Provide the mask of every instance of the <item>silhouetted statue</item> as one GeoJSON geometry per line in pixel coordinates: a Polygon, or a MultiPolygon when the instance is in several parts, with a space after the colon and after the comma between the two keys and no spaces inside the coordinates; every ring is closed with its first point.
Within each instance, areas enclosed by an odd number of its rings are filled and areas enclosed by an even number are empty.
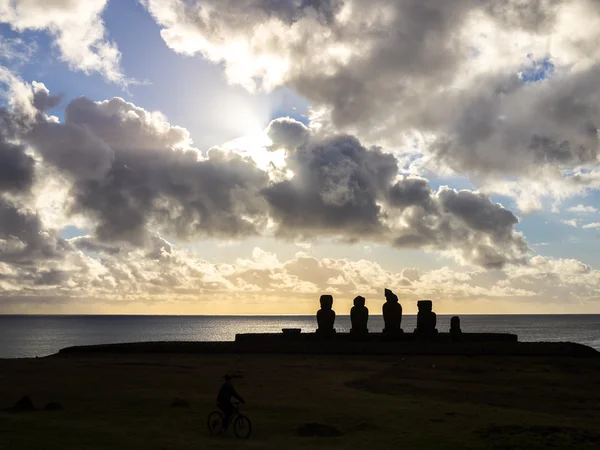
{"type": "Polygon", "coordinates": [[[335,333],[334,327],[335,317],[335,313],[332,308],[333,302],[333,295],[321,295],[320,300],[321,309],[317,313],[317,322],[318,324],[317,333],[324,334],[335,333]]]}
{"type": "Polygon", "coordinates": [[[462,333],[460,325],[460,318],[457,316],[453,316],[450,321],[450,328],[449,332],[452,337],[456,337],[460,335],[462,333]]]}
{"type": "Polygon", "coordinates": [[[417,327],[415,332],[423,335],[437,334],[436,325],[436,314],[432,310],[432,300],[419,300],[417,303],[418,308],[417,321],[417,327]]]}
{"type": "Polygon", "coordinates": [[[402,332],[401,328],[402,312],[402,307],[399,303],[398,298],[391,290],[385,288],[385,293],[386,303],[382,306],[385,326],[383,332],[386,333],[398,333],[402,332]]]}
{"type": "Polygon", "coordinates": [[[368,309],[365,305],[365,298],[361,296],[357,296],[353,302],[354,305],[351,309],[351,325],[352,323],[351,333],[368,333],[367,325],[368,319],[368,309]]]}

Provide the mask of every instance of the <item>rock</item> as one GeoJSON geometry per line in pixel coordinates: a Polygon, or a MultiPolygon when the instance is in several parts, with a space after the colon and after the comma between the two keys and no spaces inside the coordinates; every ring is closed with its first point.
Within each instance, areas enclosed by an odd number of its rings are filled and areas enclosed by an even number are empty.
{"type": "Polygon", "coordinates": [[[339,430],[332,426],[324,424],[316,423],[306,423],[299,426],[297,432],[299,436],[306,437],[337,437],[343,434],[339,430]]]}
{"type": "Polygon", "coordinates": [[[18,401],[9,410],[12,412],[26,412],[33,411],[36,409],[35,408],[32,401],[31,400],[28,396],[24,396],[18,401]]]}
{"type": "Polygon", "coordinates": [[[57,402],[49,402],[44,408],[45,411],[57,411],[62,410],[64,409],[63,405],[57,402]]]}
{"type": "Polygon", "coordinates": [[[285,335],[297,335],[301,334],[301,328],[282,328],[282,333],[285,335]]]}
{"type": "Polygon", "coordinates": [[[333,302],[333,295],[321,295],[320,300],[321,309],[317,313],[317,322],[318,324],[317,333],[322,334],[330,334],[335,333],[334,324],[336,315],[332,308],[333,302]]]}
{"type": "Polygon", "coordinates": [[[171,407],[176,408],[187,408],[189,407],[189,403],[186,401],[178,397],[174,399],[171,404],[171,407]]]}
{"type": "Polygon", "coordinates": [[[385,289],[384,294],[386,299],[386,303],[384,303],[382,310],[384,318],[384,333],[401,333],[402,307],[399,302],[398,298],[390,289],[385,289]]]}
{"type": "Polygon", "coordinates": [[[363,334],[368,333],[367,323],[369,314],[368,309],[365,305],[365,298],[361,296],[357,296],[354,300],[354,305],[351,309],[351,322],[352,326],[350,332],[356,334],[363,334]]]}

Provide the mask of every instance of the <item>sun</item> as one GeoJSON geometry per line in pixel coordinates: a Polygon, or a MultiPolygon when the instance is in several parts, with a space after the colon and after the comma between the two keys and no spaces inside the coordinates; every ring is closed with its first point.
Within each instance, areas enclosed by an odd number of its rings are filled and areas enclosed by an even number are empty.
{"type": "Polygon", "coordinates": [[[267,172],[274,168],[281,168],[285,167],[285,150],[270,150],[270,146],[273,144],[264,129],[241,137],[228,142],[221,147],[224,149],[235,152],[241,155],[250,157],[256,164],[259,168],[267,172]]]}

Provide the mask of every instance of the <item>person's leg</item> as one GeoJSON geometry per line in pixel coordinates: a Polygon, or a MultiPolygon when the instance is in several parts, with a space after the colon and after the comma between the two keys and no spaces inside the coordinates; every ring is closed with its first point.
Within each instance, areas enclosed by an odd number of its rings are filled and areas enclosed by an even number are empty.
{"type": "Polygon", "coordinates": [[[224,425],[225,430],[228,426],[235,409],[231,403],[224,403],[220,406],[224,414],[224,415],[225,420],[224,425]]]}
{"type": "Polygon", "coordinates": [[[229,421],[229,411],[228,404],[226,403],[221,402],[217,404],[219,408],[222,411],[224,420],[223,423],[223,429],[226,429],[229,421]]]}

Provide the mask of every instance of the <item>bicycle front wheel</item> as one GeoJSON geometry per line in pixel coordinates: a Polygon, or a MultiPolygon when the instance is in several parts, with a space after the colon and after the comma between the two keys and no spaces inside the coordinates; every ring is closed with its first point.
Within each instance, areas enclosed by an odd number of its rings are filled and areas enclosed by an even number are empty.
{"type": "Polygon", "coordinates": [[[240,415],[235,419],[234,426],[234,432],[237,437],[242,439],[246,439],[250,436],[252,429],[250,420],[247,416],[240,415]]]}
{"type": "Polygon", "coordinates": [[[212,436],[215,436],[219,434],[223,431],[224,423],[224,418],[221,412],[217,411],[212,411],[208,417],[207,424],[209,431],[212,436]]]}

